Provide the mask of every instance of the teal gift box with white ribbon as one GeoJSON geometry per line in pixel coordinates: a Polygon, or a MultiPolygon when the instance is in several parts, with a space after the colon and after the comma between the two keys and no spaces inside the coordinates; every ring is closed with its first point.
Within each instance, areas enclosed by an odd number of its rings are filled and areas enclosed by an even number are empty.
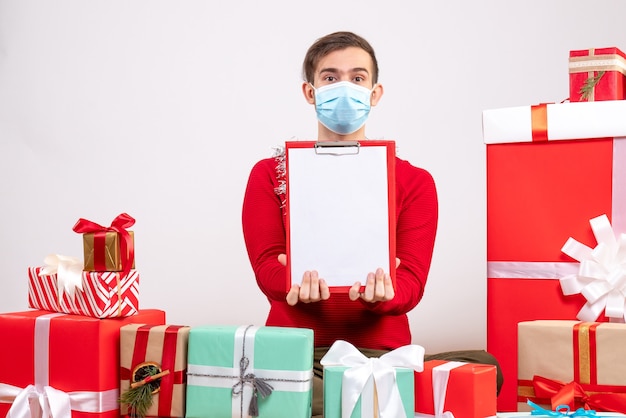
{"type": "Polygon", "coordinates": [[[270,418],[307,418],[311,417],[313,350],[313,330],[300,328],[251,326],[197,326],[190,329],[188,345],[188,368],[186,402],[186,418],[227,418],[255,416],[270,418]]]}
{"type": "Polygon", "coordinates": [[[368,358],[350,343],[342,340],[337,340],[320,362],[324,367],[324,418],[412,418],[414,414],[414,373],[423,371],[424,348],[417,345],[407,345],[385,354],[378,358],[368,358]]]}

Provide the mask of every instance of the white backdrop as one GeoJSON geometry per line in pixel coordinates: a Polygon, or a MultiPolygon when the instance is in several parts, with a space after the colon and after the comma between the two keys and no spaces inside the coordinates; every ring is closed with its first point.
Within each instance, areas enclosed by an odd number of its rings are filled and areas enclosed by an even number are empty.
{"type": "Polygon", "coordinates": [[[1,271],[0,312],[27,310],[27,266],[40,265],[49,252],[82,257],[82,239],[70,229],[81,216],[107,226],[121,211],[135,217],[136,265],[141,274],[141,305],[145,308],[162,308],[171,324],[263,324],[269,306],[254,282],[241,234],[241,204],[249,170],[257,160],[271,155],[271,147],[292,139],[316,139],[315,111],[301,97],[300,65],[306,49],[318,37],[336,30],[352,30],[366,37],[377,51],[386,95],[370,115],[368,138],[397,140],[399,156],[429,170],[436,180],[440,201],[440,223],[430,277],[422,303],[410,313],[414,341],[430,351],[485,347],[486,261],[485,147],[482,141],[481,114],[483,109],[559,101],[568,98],[568,50],[613,46],[626,48],[626,2],[618,0],[422,1],[299,2],[291,0],[242,1],[86,0],[0,0],[0,265],[1,271]]]}

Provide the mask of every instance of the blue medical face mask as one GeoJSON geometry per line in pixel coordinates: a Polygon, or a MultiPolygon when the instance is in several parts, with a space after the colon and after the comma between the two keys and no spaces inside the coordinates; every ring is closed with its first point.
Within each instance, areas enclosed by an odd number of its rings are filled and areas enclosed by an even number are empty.
{"type": "Polygon", "coordinates": [[[338,134],[344,135],[353,133],[362,127],[368,118],[371,106],[370,101],[372,89],[371,90],[348,81],[343,81],[316,88],[312,86],[315,92],[315,104],[318,120],[328,129],[338,134]]]}

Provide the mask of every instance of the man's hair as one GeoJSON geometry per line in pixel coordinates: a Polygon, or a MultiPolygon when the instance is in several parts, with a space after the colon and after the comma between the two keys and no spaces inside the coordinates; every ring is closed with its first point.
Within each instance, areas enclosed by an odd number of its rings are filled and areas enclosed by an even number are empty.
{"type": "Polygon", "coordinates": [[[369,54],[372,60],[372,78],[373,84],[377,84],[379,71],[377,61],[374,50],[370,44],[362,37],[351,32],[343,31],[332,33],[318,39],[311,45],[306,54],[303,63],[302,74],[305,81],[313,83],[316,67],[322,58],[335,51],[345,49],[349,47],[354,47],[361,48],[369,54]]]}

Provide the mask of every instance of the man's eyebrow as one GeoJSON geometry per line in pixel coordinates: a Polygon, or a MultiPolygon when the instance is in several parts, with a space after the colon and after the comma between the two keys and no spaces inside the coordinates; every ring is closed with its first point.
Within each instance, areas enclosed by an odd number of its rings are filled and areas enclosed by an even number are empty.
{"type": "MultiPolygon", "coordinates": [[[[324,68],[319,71],[320,74],[325,73],[337,73],[340,71],[336,68],[328,67],[330,68],[324,68]]],[[[369,74],[369,72],[367,68],[361,67],[356,67],[351,69],[350,68],[349,72],[364,72],[368,74],[369,74]]]]}

